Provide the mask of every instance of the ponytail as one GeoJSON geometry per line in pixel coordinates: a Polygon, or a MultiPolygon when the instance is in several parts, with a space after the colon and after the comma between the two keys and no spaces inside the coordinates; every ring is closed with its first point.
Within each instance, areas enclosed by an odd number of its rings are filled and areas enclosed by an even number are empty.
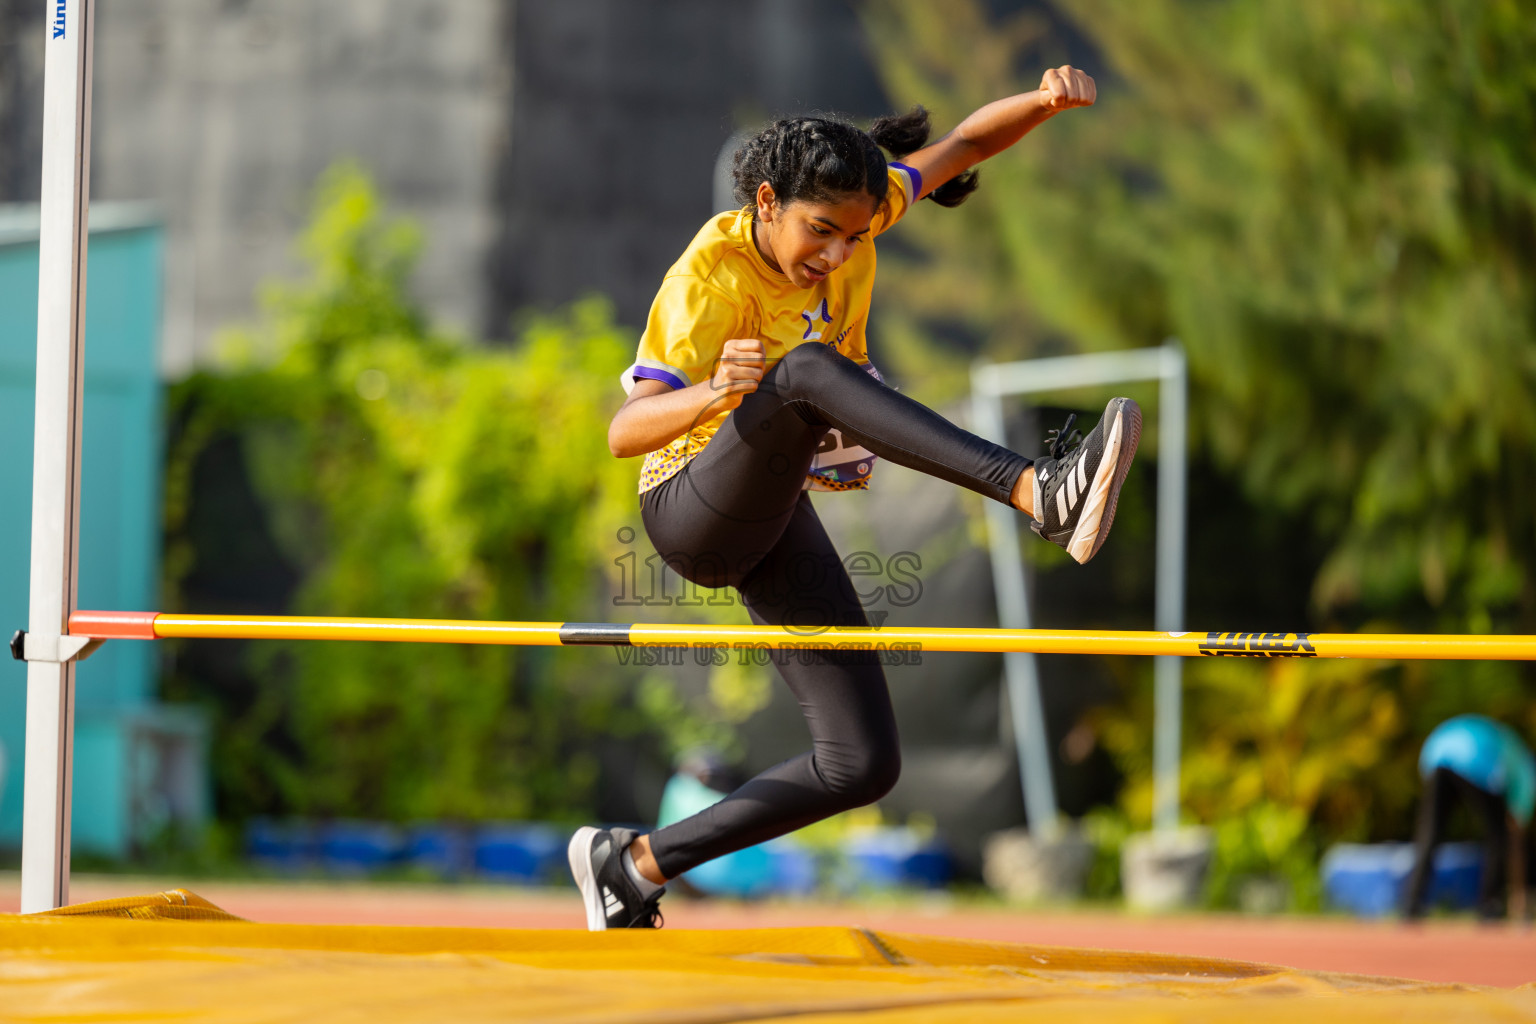
{"type": "MultiPolygon", "coordinates": [[[[930,115],[922,105],[916,105],[905,114],[881,116],[870,126],[869,136],[898,161],[926,145],[931,131],[930,115]]],[[[925,197],[942,206],[951,208],[960,205],[979,185],[979,171],[971,169],[937,187],[925,197]]]]}
{"type": "Polygon", "coordinates": [[[917,105],[905,114],[881,116],[874,121],[868,131],[869,137],[898,160],[924,147],[931,133],[930,116],[924,107],[917,105]]]}

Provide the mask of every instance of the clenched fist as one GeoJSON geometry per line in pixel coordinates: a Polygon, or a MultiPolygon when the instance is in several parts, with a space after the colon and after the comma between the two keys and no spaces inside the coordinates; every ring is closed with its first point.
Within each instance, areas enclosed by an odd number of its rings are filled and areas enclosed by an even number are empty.
{"type": "Polygon", "coordinates": [[[1093,105],[1096,98],[1096,86],[1094,80],[1084,72],[1067,65],[1047,70],[1043,75],[1040,87],[1041,98],[1044,106],[1053,111],[1064,110],[1073,107],[1093,105]]]}
{"type": "Polygon", "coordinates": [[[757,339],[731,339],[726,341],[710,383],[712,389],[726,398],[726,404],[733,409],[745,395],[756,390],[765,372],[765,356],[762,342],[757,339]]]}

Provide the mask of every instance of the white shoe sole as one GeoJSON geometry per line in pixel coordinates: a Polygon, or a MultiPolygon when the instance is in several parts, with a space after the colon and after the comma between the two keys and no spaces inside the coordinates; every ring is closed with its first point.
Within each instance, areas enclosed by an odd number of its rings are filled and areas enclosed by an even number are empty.
{"type": "Polygon", "coordinates": [[[592,872],[592,847],[601,830],[585,825],[577,830],[568,844],[568,862],[574,879],[581,893],[586,913],[587,929],[594,932],[607,930],[607,918],[598,884],[592,872]]]}
{"type": "Polygon", "coordinates": [[[1135,403],[1127,400],[1117,411],[1105,443],[1105,452],[1091,485],[1079,524],[1067,546],[1068,554],[1080,564],[1085,563],[1095,555],[1106,538],[1116,510],[1119,490],[1127,474],[1138,444],[1141,430],[1140,407],[1135,403]]]}

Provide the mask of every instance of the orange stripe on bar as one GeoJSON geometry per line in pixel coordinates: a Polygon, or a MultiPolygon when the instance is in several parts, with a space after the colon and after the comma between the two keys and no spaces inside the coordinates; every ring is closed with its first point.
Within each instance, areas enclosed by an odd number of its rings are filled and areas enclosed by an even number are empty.
{"type": "Polygon", "coordinates": [[[337,617],[229,616],[188,615],[161,613],[154,623],[158,638],[219,638],[369,641],[547,646],[559,646],[561,623],[422,619],[354,619],[337,617]]]}
{"type": "Polygon", "coordinates": [[[147,612],[91,611],[76,611],[70,616],[69,629],[71,635],[84,635],[96,639],[128,639],[149,640],[158,639],[154,626],[158,613],[147,612]]]}

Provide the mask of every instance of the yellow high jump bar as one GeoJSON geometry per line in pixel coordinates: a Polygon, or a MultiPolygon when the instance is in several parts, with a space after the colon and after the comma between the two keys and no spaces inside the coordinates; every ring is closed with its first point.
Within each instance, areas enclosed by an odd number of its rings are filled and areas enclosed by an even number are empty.
{"type": "Polygon", "coordinates": [[[483,621],[420,619],[367,619],[221,615],[186,615],[145,612],[77,611],[70,619],[70,635],[97,641],[116,639],[222,638],[494,644],[532,646],[698,647],[936,652],[1026,652],[1040,654],[1082,654],[1443,660],[1536,660],[1536,635],[1341,634],[1296,632],[1179,632],[916,627],[834,628],[802,631],[783,627],[747,625],[483,621]]]}

